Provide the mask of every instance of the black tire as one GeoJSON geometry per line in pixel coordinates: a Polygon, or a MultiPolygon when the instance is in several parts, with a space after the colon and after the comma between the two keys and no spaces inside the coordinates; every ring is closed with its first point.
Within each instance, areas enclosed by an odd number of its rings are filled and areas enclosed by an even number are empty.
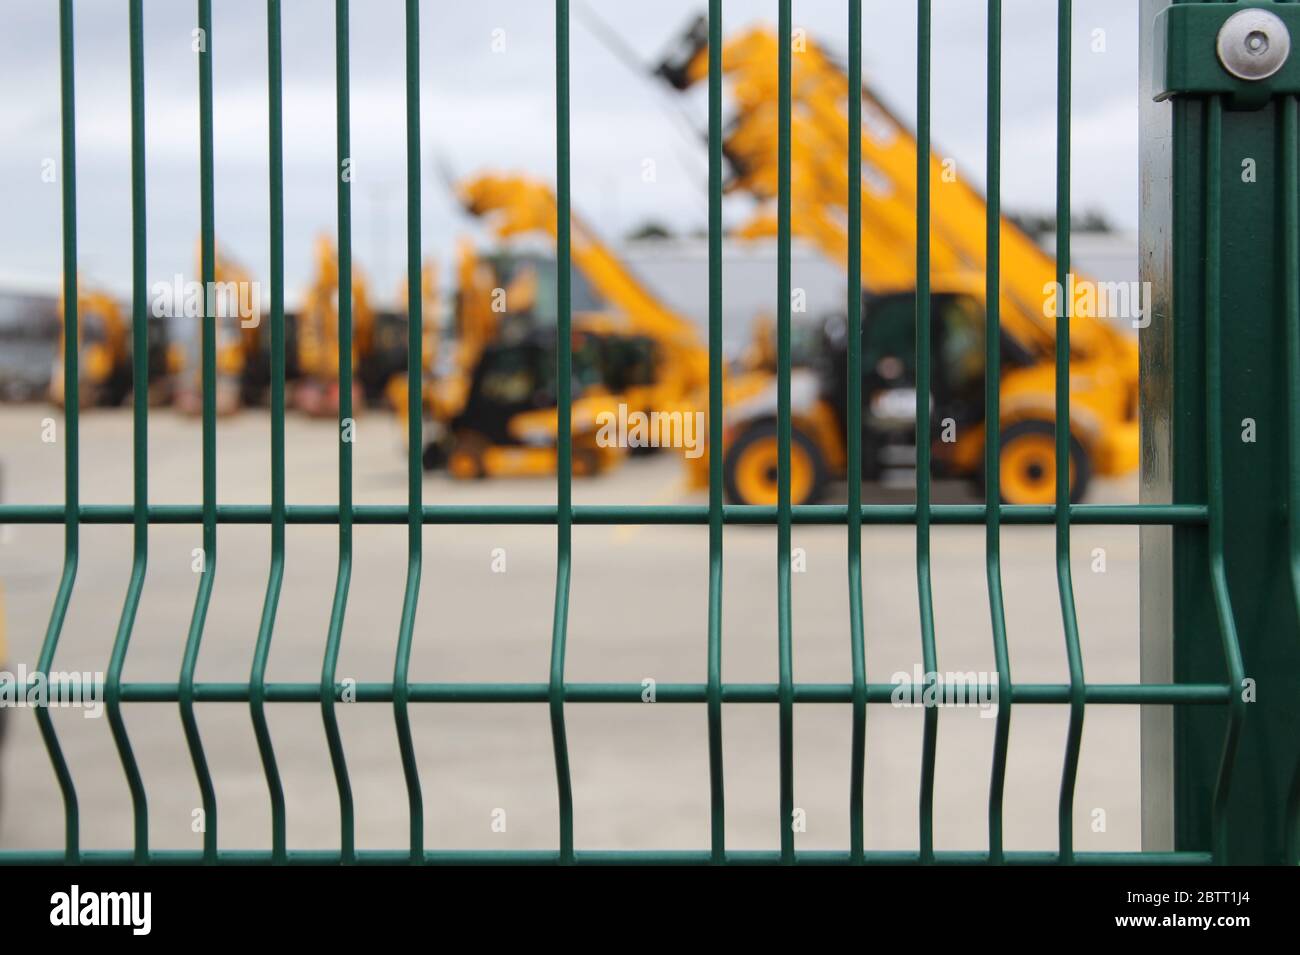
{"type": "Polygon", "coordinates": [[[425,443],[422,452],[422,463],[424,471],[433,471],[445,465],[446,461],[446,454],[441,445],[433,441],[425,443]]]}
{"type": "Polygon", "coordinates": [[[601,472],[601,460],[598,448],[582,445],[572,448],[572,475],[579,477],[591,477],[601,472]]]}
{"type": "MultiPolygon", "coordinates": [[[[778,427],[774,420],[755,421],[740,433],[726,450],[723,462],[723,475],[725,496],[728,503],[741,504],[765,503],[745,499],[739,488],[737,469],[746,451],[757,443],[778,439],[778,427]]],[[[824,497],[830,478],[829,470],[824,456],[813,439],[797,427],[792,427],[791,443],[792,453],[796,447],[809,459],[813,472],[812,482],[807,496],[802,500],[791,500],[794,505],[819,503],[824,497]]]]}
{"type": "MultiPolygon", "coordinates": [[[[1088,490],[1092,476],[1092,465],[1086,450],[1072,434],[1070,438],[1069,453],[1074,471],[1074,476],[1070,499],[1072,504],[1077,504],[1082,501],[1088,490]]],[[[1039,419],[1029,419],[1016,422],[1001,431],[1001,446],[1003,451],[1016,440],[1028,437],[1048,437],[1055,440],[1055,423],[1039,419]]],[[[981,465],[976,480],[977,487],[982,496],[984,487],[984,473],[981,465]]],[[[1001,494],[1002,503],[1010,504],[1005,495],[1001,494]]]]}
{"type": "Polygon", "coordinates": [[[101,386],[98,403],[106,407],[120,407],[126,404],[128,399],[133,395],[133,383],[131,371],[115,370],[111,376],[101,386]]]}
{"type": "Polygon", "coordinates": [[[450,447],[447,451],[446,464],[449,473],[454,477],[472,480],[481,480],[487,477],[487,469],[483,458],[490,446],[490,442],[478,432],[470,431],[457,432],[450,447]],[[461,471],[461,462],[467,462],[469,467],[467,472],[461,471]]]}

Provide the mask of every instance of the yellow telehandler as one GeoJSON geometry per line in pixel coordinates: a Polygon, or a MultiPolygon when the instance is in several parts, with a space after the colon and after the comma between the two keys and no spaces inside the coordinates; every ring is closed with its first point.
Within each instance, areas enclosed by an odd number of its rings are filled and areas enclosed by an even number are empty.
{"type": "MultiPolygon", "coordinates": [[[[844,267],[848,257],[848,96],[861,95],[863,108],[862,161],[863,396],[863,472],[868,478],[915,460],[915,267],[918,147],[914,136],[869,89],[851,90],[843,70],[809,40],[792,59],[791,231],[844,267]]],[[[1090,288],[1083,279],[1057,290],[1055,261],[1005,216],[1000,223],[1001,259],[1001,498],[1011,504],[1040,504],[1054,501],[1055,307],[1071,307],[1071,496],[1081,499],[1092,475],[1128,474],[1137,466],[1137,342],[1071,299],[1075,289],[1090,288]]],[[[918,438],[932,443],[935,473],[981,481],[984,439],[985,267],[986,202],[947,162],[931,152],[932,434],[918,438]]],[[[778,38],[774,30],[757,25],[726,41],[721,62],[737,107],[722,148],[733,173],[728,188],[753,195],[761,208],[740,234],[753,237],[776,235],[778,38]]],[[[813,503],[845,468],[846,328],[842,320],[827,326],[823,365],[812,380],[795,370],[792,454],[792,500],[813,503]]],[[[775,399],[766,407],[752,403],[727,415],[724,469],[729,497],[740,503],[774,504],[777,494],[775,399]]],[[[675,89],[685,90],[708,77],[708,30],[703,18],[690,27],[655,72],[675,89]]]]}

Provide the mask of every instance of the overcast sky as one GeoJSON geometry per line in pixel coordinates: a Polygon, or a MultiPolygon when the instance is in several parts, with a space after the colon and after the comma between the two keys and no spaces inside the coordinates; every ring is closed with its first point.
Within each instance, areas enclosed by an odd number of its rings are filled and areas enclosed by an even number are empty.
{"type": "MultiPolygon", "coordinates": [[[[525,171],[554,181],[554,6],[544,0],[421,3],[424,247],[445,262],[457,236],[475,230],[450,201],[436,168],[442,162],[461,175],[488,169],[525,171]]],[[[684,133],[681,111],[699,128],[706,120],[703,90],[683,98],[619,63],[574,13],[571,50],[573,207],[610,239],[651,218],[684,232],[706,225],[706,147],[684,133]],[[656,182],[641,177],[645,159],[655,160],[656,182]]],[[[60,266],[60,186],[42,182],[42,162],[59,155],[58,8],[54,0],[0,0],[0,137],[7,173],[0,182],[0,275],[56,283],[60,266]]],[[[130,147],[126,0],[77,0],[75,25],[79,249],[84,278],[124,292],[130,288],[130,147]]],[[[381,299],[393,298],[405,263],[404,4],[399,0],[353,0],[351,26],[354,251],[381,299]]],[[[149,270],[151,282],[193,272],[199,219],[197,59],[191,48],[195,2],[145,0],[145,39],[149,270]]],[[[1074,208],[1102,210],[1122,228],[1137,226],[1137,4],[1129,0],[1076,0],[1074,38],[1074,208]]],[[[265,4],[254,0],[214,0],[216,235],[265,284],[268,265],[268,223],[265,4]]],[[[334,4],[328,0],[283,0],[286,286],[290,300],[310,275],[312,237],[335,226],[334,4]]],[[[1004,0],[1003,197],[1008,209],[1050,210],[1054,204],[1056,4],[1040,0],[1004,0]]],[[[985,4],[974,0],[934,0],[933,134],[936,147],[982,187],[985,149],[985,4]]],[[[864,71],[867,82],[909,125],[915,118],[915,10],[905,0],[864,0],[864,71]]],[[[585,0],[645,62],[656,61],[690,20],[706,8],[705,0],[585,0]]],[[[795,0],[795,24],[837,56],[847,53],[845,4],[839,0],[795,0]]],[[[777,18],[774,0],[725,0],[725,31],[777,18]]],[[[744,219],[744,200],[729,200],[728,219],[744,219]]]]}

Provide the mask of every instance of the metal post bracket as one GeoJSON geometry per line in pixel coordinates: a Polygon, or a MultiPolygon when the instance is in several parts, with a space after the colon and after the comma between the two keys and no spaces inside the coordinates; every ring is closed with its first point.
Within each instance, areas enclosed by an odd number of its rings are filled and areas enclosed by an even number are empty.
{"type": "Polygon", "coordinates": [[[1292,45],[1300,40],[1300,4],[1258,2],[1228,4],[1210,3],[1176,4],[1163,9],[1157,16],[1153,62],[1156,73],[1154,81],[1157,102],[1185,94],[1224,94],[1231,109],[1258,109],[1279,94],[1300,94],[1300,54],[1293,54],[1292,45]]]}

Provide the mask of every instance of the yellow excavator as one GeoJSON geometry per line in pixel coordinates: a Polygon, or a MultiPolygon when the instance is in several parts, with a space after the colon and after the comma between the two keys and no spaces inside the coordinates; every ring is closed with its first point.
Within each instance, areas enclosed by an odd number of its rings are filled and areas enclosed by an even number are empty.
{"type": "MultiPolygon", "coordinates": [[[[219,415],[233,414],[242,405],[257,403],[269,381],[269,356],[265,353],[262,329],[262,304],[258,297],[258,286],[239,262],[222,254],[219,248],[214,257],[213,288],[205,295],[215,323],[216,353],[215,362],[217,375],[215,385],[216,410],[219,415]]],[[[202,374],[200,317],[195,317],[196,327],[176,388],[175,402],[178,409],[187,414],[199,414],[202,408],[202,374]]],[[[202,275],[201,246],[198,252],[196,275],[202,275]]]]}
{"type": "MultiPolygon", "coordinates": [[[[304,295],[294,322],[295,334],[294,350],[296,379],[291,392],[291,405],[312,416],[327,416],[337,412],[339,400],[339,370],[338,307],[339,285],[337,248],[330,237],[323,235],[317,238],[315,245],[316,272],[304,295]]],[[[371,351],[374,316],[364,275],[354,263],[352,271],[352,321],[353,325],[352,366],[356,370],[362,357],[371,351]]],[[[354,407],[360,407],[363,392],[358,375],[354,380],[354,407]]]]}
{"type": "MultiPolygon", "coordinates": [[[[376,373],[383,378],[383,396],[390,408],[403,418],[406,414],[408,388],[406,362],[407,333],[410,309],[409,301],[409,282],[403,281],[398,293],[400,312],[393,313],[391,322],[377,322],[376,350],[387,354],[400,354],[400,367],[384,368],[376,373]]],[[[422,326],[421,376],[426,393],[436,383],[432,376],[438,359],[440,340],[438,325],[439,307],[436,269],[432,262],[425,262],[421,269],[420,283],[422,326]]]]}
{"type": "MultiPolygon", "coordinates": [[[[862,179],[864,475],[870,478],[915,458],[915,266],[917,187],[915,137],[869,89],[850,90],[846,73],[809,39],[792,59],[791,231],[847,267],[848,96],[863,96],[862,179]]],[[[934,432],[930,436],[936,473],[981,481],[984,438],[985,239],[987,204],[951,165],[932,152],[932,392],[934,432]]],[[[1054,432],[1056,262],[1005,216],[1001,222],[1001,498],[1012,504],[1051,503],[1055,492],[1054,432]]],[[[1077,311],[1071,316],[1071,495],[1080,500],[1093,476],[1131,473],[1138,461],[1136,342],[1103,320],[1077,311]]],[[[739,234],[754,237],[776,235],[778,35],[758,25],[726,41],[721,62],[737,107],[722,148],[731,168],[730,190],[749,193],[761,208],[739,234]]],[[[792,500],[813,503],[845,468],[846,330],[842,321],[827,326],[823,366],[812,375],[795,370],[792,454],[792,500]]],[[[752,402],[727,416],[724,470],[729,498],[742,503],[774,503],[777,496],[775,393],[768,408],[752,402]]],[[[694,23],[655,72],[678,91],[708,79],[708,21],[694,23]]]]}
{"type": "MultiPolygon", "coordinates": [[[[79,283],[77,300],[79,393],[81,407],[119,406],[130,397],[132,387],[132,349],[130,317],[117,299],[108,292],[79,283]]],[[[171,342],[165,320],[150,320],[147,325],[148,347],[148,375],[151,403],[160,403],[169,399],[174,374],[183,364],[183,356],[179,348],[171,342]]],[[[54,358],[49,393],[50,400],[58,407],[63,407],[65,390],[63,359],[66,336],[66,311],[63,300],[59,297],[60,333],[57,351],[54,358]]]]}
{"type": "MultiPolygon", "coordinates": [[[[291,381],[290,405],[313,416],[327,416],[337,413],[339,378],[339,284],[337,247],[330,237],[322,234],[315,242],[315,272],[296,313],[286,317],[286,375],[291,381]]],[[[352,332],[353,407],[359,412],[364,405],[394,405],[404,410],[407,332],[406,283],[397,294],[402,304],[398,310],[379,308],[372,299],[366,275],[354,260],[352,270],[352,332]]],[[[431,265],[422,268],[421,283],[426,323],[436,319],[436,284],[431,265]]]]}

